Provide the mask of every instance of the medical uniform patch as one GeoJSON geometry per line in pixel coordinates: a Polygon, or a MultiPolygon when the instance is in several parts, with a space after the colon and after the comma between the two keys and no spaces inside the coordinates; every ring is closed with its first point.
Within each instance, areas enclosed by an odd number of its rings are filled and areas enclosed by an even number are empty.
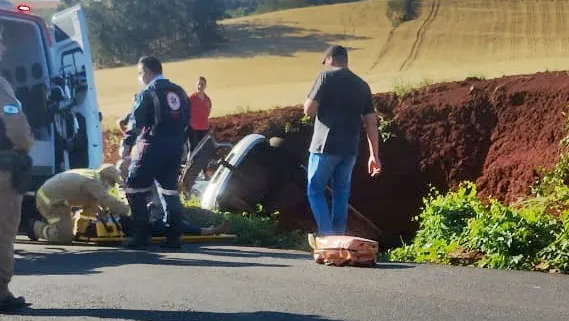
{"type": "Polygon", "coordinates": [[[3,113],[9,115],[18,114],[20,111],[18,107],[18,106],[10,104],[3,106],[3,113]]]}
{"type": "Polygon", "coordinates": [[[167,99],[168,105],[171,110],[176,111],[180,109],[181,104],[179,96],[175,93],[173,92],[169,92],[167,95],[167,99]]]}

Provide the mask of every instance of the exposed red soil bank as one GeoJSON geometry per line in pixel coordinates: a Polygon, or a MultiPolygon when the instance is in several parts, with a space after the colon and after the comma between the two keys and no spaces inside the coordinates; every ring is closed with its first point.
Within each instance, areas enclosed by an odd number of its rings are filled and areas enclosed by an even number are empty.
{"type": "MultiPolygon", "coordinates": [[[[459,82],[443,83],[425,87],[401,98],[389,93],[374,95],[377,112],[394,119],[390,132],[396,135],[380,146],[384,172],[380,178],[373,180],[367,176],[366,167],[368,153],[366,141],[362,140],[360,157],[355,169],[351,202],[353,206],[370,218],[385,232],[381,239],[388,245],[395,245],[401,237],[405,239],[411,237],[416,227],[410,222],[410,218],[418,214],[429,184],[444,192],[465,180],[476,181],[482,196],[491,196],[508,203],[527,194],[539,167],[549,168],[557,162],[560,141],[565,135],[566,118],[563,114],[569,102],[569,76],[564,71],[523,76],[511,76],[490,80],[469,79],[459,82]]],[[[213,119],[212,124],[218,140],[236,142],[249,133],[259,133],[269,136],[284,136],[298,161],[305,161],[312,127],[301,125],[302,109],[297,106],[276,110],[227,116],[213,119]]],[[[291,188],[280,202],[283,228],[301,227],[310,229],[313,223],[303,192],[291,188]]],[[[352,232],[363,236],[375,238],[379,237],[352,214],[349,227],[352,232]]],[[[107,144],[109,152],[113,147],[107,144]]]]}

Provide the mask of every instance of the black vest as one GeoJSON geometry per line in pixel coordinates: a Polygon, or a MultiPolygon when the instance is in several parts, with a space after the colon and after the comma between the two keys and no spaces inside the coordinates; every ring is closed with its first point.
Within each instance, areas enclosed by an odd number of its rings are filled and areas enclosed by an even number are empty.
{"type": "Polygon", "coordinates": [[[189,111],[187,94],[182,88],[165,79],[161,79],[156,81],[153,85],[148,88],[144,94],[151,99],[153,106],[151,124],[144,134],[145,138],[178,138],[185,139],[187,127],[189,126],[189,111]]]}

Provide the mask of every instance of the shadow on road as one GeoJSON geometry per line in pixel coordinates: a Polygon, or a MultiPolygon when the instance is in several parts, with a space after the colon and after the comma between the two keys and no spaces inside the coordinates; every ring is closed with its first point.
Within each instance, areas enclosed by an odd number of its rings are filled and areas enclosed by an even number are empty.
{"type": "Polygon", "coordinates": [[[406,264],[400,263],[390,263],[380,262],[376,264],[375,268],[380,269],[407,269],[414,268],[417,266],[413,265],[406,264]]]}
{"type": "Polygon", "coordinates": [[[199,249],[199,253],[214,256],[230,257],[249,258],[259,258],[264,257],[284,259],[289,259],[310,260],[311,256],[309,252],[303,253],[296,253],[274,252],[269,252],[249,250],[241,250],[222,248],[213,248],[203,247],[199,249]]]}
{"type": "Polygon", "coordinates": [[[207,321],[209,320],[214,321],[222,320],[233,321],[269,320],[276,321],[333,321],[330,319],[316,316],[264,311],[254,312],[227,313],[205,312],[183,311],[166,311],[144,310],[108,309],[37,309],[29,308],[11,315],[22,316],[53,317],[88,317],[106,319],[111,319],[141,321],[152,321],[159,320],[163,321],[174,320],[181,320],[190,321],[194,320],[207,321]]]}
{"type": "Polygon", "coordinates": [[[234,262],[214,260],[170,258],[162,254],[158,253],[142,251],[131,251],[119,249],[106,249],[102,250],[84,251],[72,252],[63,250],[59,252],[53,253],[30,252],[23,250],[16,250],[16,254],[22,256],[22,258],[17,258],[15,268],[16,274],[21,275],[80,275],[102,273],[96,269],[106,267],[113,267],[132,264],[167,265],[179,266],[212,267],[288,267],[288,265],[272,264],[265,264],[250,262],[234,262]]]}

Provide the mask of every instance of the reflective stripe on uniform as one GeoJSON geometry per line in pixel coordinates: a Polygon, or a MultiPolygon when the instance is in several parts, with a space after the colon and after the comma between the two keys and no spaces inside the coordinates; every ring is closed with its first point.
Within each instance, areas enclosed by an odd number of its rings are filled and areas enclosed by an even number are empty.
{"type": "Polygon", "coordinates": [[[44,189],[39,189],[36,195],[44,204],[48,205],[52,204],[51,203],[50,199],[49,199],[43,190],[44,189]]]}
{"type": "Polygon", "coordinates": [[[128,194],[134,194],[150,192],[152,189],[152,187],[144,188],[131,188],[127,187],[125,190],[125,193],[128,194]]]}
{"type": "Polygon", "coordinates": [[[51,216],[47,218],[47,220],[48,224],[53,225],[57,224],[60,220],[61,222],[61,217],[57,216],[51,216]]]}
{"type": "Polygon", "coordinates": [[[171,190],[165,189],[159,186],[157,186],[157,189],[160,194],[171,196],[175,196],[178,195],[178,190],[171,190]]]}

